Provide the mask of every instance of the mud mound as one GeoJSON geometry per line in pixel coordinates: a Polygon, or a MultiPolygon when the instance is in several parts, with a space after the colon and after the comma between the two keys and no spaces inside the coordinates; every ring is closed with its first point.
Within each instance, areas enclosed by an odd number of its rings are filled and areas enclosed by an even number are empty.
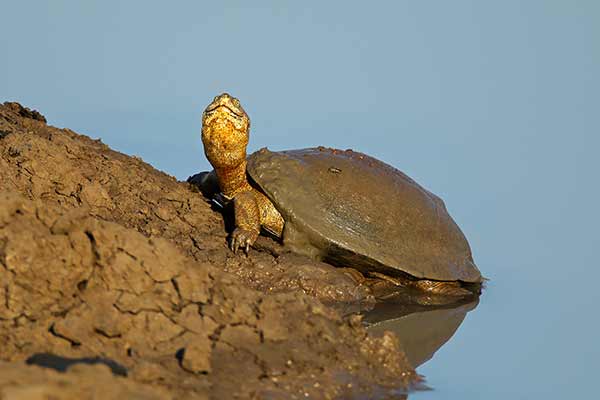
{"type": "Polygon", "coordinates": [[[233,255],[227,250],[222,219],[188,184],[181,183],[138,160],[113,151],[100,142],[72,132],[47,126],[42,115],[11,102],[0,107],[0,344],[0,369],[0,399],[53,398],[121,398],[344,398],[361,395],[389,397],[419,380],[391,333],[378,338],[367,335],[358,317],[343,319],[315,297],[331,301],[354,301],[366,298],[369,292],[342,271],[300,257],[253,250],[248,258],[233,255]],[[61,373],[23,364],[26,359],[29,363],[68,371],[61,373]]]}
{"type": "Polygon", "coordinates": [[[0,143],[0,191],[16,191],[31,199],[40,199],[49,204],[56,204],[65,209],[85,208],[90,216],[132,228],[146,236],[168,239],[188,255],[201,262],[209,263],[238,276],[245,285],[264,291],[287,291],[297,289],[326,301],[363,301],[369,297],[370,291],[342,271],[324,263],[317,263],[309,259],[289,254],[272,254],[277,245],[262,237],[261,242],[270,248],[271,252],[252,251],[249,257],[235,256],[226,249],[226,234],[222,216],[211,209],[208,203],[192,186],[156,170],[139,159],[113,151],[101,142],[75,133],[67,129],[59,129],[46,125],[44,117],[15,103],[6,103],[0,110],[0,134],[5,136],[0,143]]]}

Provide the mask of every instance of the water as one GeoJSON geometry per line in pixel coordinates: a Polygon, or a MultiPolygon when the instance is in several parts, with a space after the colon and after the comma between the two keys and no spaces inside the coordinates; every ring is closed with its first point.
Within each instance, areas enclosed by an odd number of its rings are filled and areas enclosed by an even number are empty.
{"type": "Polygon", "coordinates": [[[589,291],[592,285],[586,285],[580,289],[566,280],[551,286],[546,278],[538,282],[534,273],[525,273],[524,280],[517,283],[508,279],[503,279],[489,287],[478,308],[467,316],[464,322],[452,339],[438,351],[432,360],[417,370],[426,376],[429,384],[435,391],[425,394],[415,394],[414,398],[500,398],[508,396],[515,398],[573,398],[584,397],[592,391],[590,385],[593,380],[594,363],[600,353],[596,339],[598,335],[598,315],[595,309],[599,295],[589,291]]]}
{"type": "MultiPolygon", "coordinates": [[[[389,329],[398,335],[410,361],[425,378],[430,391],[412,393],[408,398],[423,399],[499,399],[508,397],[528,399],[535,398],[579,398],[590,392],[600,351],[597,341],[599,330],[597,306],[599,298],[593,289],[600,274],[592,273],[589,280],[572,278],[570,282],[566,275],[541,277],[536,275],[545,273],[540,269],[522,270],[518,280],[511,276],[500,277],[490,281],[479,300],[457,306],[416,310],[411,310],[396,304],[383,304],[366,314],[365,319],[374,334],[389,329]]],[[[546,265],[549,274],[558,271],[551,265],[546,265]]]]}
{"type": "Polygon", "coordinates": [[[476,308],[478,304],[478,299],[472,299],[468,301],[443,307],[420,307],[416,306],[408,307],[392,302],[378,304],[374,309],[366,313],[363,320],[371,334],[379,336],[386,331],[394,332],[398,338],[410,364],[416,368],[429,361],[440,348],[451,339],[464,320],[468,312],[476,308]]]}

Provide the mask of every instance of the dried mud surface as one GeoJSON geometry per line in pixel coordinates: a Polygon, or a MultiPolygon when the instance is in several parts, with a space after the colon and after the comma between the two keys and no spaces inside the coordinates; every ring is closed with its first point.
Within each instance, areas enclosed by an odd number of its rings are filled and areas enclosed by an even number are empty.
{"type": "Polygon", "coordinates": [[[14,103],[4,103],[0,110],[0,399],[73,399],[126,398],[145,399],[198,398],[395,398],[420,379],[408,362],[395,336],[388,332],[376,338],[366,333],[359,317],[341,318],[340,307],[361,307],[372,301],[371,289],[357,282],[352,273],[285,252],[275,243],[263,237],[248,257],[232,254],[227,248],[223,219],[190,184],[179,182],[136,158],[113,151],[100,142],[66,129],[49,127],[42,115],[14,103]],[[61,364],[63,372],[41,367],[61,364]],[[338,304],[337,311],[323,304],[338,304]]]}

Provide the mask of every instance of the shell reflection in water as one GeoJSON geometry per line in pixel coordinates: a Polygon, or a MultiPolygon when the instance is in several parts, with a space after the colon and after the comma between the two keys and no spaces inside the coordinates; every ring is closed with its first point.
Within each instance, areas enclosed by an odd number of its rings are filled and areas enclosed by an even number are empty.
{"type": "Polygon", "coordinates": [[[477,298],[468,302],[464,301],[456,304],[437,307],[413,305],[407,306],[389,301],[378,304],[370,311],[364,314],[364,321],[367,325],[368,331],[374,334],[381,334],[385,331],[392,331],[397,335],[410,363],[416,368],[431,359],[437,350],[450,340],[466,317],[467,313],[477,307],[479,300],[477,298]]]}

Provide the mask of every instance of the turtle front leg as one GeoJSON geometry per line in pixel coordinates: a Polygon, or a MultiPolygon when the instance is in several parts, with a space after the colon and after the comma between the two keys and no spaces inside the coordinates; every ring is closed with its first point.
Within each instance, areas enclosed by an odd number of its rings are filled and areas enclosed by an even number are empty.
{"type": "Polygon", "coordinates": [[[235,228],[230,239],[230,248],[235,254],[240,247],[248,254],[250,246],[255,242],[259,235],[261,226],[260,219],[260,210],[253,192],[251,190],[235,195],[233,202],[234,208],[235,228]]]}

